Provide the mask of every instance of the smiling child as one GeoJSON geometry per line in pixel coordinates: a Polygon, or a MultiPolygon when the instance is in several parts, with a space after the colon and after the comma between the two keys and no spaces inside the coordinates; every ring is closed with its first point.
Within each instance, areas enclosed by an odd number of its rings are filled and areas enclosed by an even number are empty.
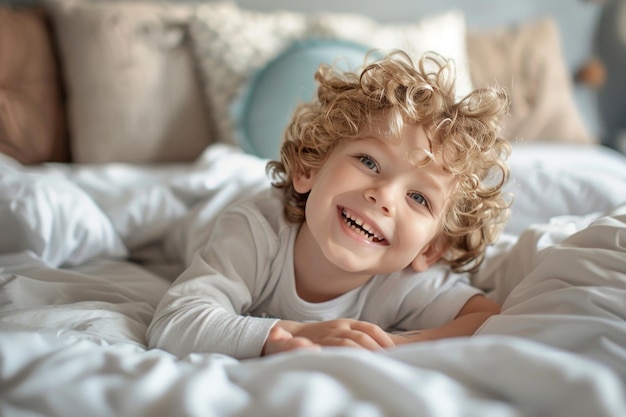
{"type": "Polygon", "coordinates": [[[267,163],[274,186],[230,207],[221,214],[207,244],[162,298],[148,332],[149,345],[183,356],[192,352],[217,352],[243,359],[306,347],[345,346],[374,350],[439,338],[471,335],[500,308],[468,283],[467,271],[478,268],[487,246],[496,240],[508,215],[509,204],[500,191],[509,174],[505,161],[511,147],[499,134],[499,121],[509,108],[506,93],[496,88],[476,90],[458,101],[454,94],[454,71],[451,63],[434,54],[425,54],[416,64],[404,52],[396,51],[356,72],[339,72],[329,66],[321,66],[316,75],[318,86],[316,99],[297,108],[288,127],[279,160],[267,163]]]}

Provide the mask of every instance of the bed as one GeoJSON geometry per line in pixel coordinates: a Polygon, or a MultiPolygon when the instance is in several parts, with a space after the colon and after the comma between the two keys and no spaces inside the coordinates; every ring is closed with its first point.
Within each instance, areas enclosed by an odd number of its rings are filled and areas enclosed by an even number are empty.
{"type": "MultiPolygon", "coordinates": [[[[71,157],[39,153],[26,161],[29,144],[21,154],[4,147],[0,156],[0,415],[5,416],[433,416],[569,416],[626,417],[626,155],[599,144],[579,113],[568,78],[557,105],[555,94],[536,94],[537,109],[517,105],[504,130],[513,142],[510,179],[505,189],[515,196],[511,218],[498,242],[489,249],[483,267],[469,278],[502,306],[502,314],[490,318],[472,337],[434,341],[377,352],[345,348],[294,351],[269,357],[241,360],[219,354],[196,353],[180,358],[162,350],[146,348],[146,331],[161,296],[206,240],[217,214],[229,203],[270,185],[263,169],[277,143],[264,143],[267,154],[258,151],[259,139],[249,133],[268,128],[260,118],[245,119],[245,98],[257,90],[249,83],[235,99],[230,85],[210,79],[226,72],[240,84],[260,79],[250,74],[261,65],[276,63],[267,51],[255,51],[256,68],[236,66],[250,57],[232,57],[234,49],[214,47],[222,37],[207,45],[207,38],[230,31],[241,33],[237,25],[259,12],[245,25],[259,24],[251,33],[280,49],[303,35],[298,30],[302,13],[243,11],[232,4],[196,5],[130,5],[150,8],[143,16],[154,25],[155,7],[166,7],[165,32],[143,25],[141,33],[168,53],[168,63],[134,44],[124,30],[132,28],[130,15],[116,8],[129,5],[57,0],[48,4],[62,66],[57,70],[64,83],[71,157]],[[83,47],[76,53],[77,41],[88,42],[99,35],[124,39],[126,59],[139,54],[145,62],[109,59],[99,66],[96,58],[118,52],[101,41],[95,52],[83,47]],[[174,104],[203,104],[183,117],[184,130],[169,134],[167,146],[158,147],[174,104]],[[187,35],[196,40],[194,53],[173,49],[182,20],[194,25],[187,35]],[[282,18],[293,31],[289,43],[268,29],[282,18]],[[152,65],[151,82],[137,82],[133,71],[152,65]],[[105,25],[99,33],[96,16],[111,24],[111,8],[116,10],[117,33],[105,25]],[[195,74],[199,79],[171,79],[173,73],[195,74]],[[83,28],[90,27],[92,38],[75,36],[83,28]],[[177,88],[174,93],[162,85],[169,78],[177,88]],[[106,106],[103,95],[117,106],[106,106]],[[152,114],[140,113],[148,104],[152,114]],[[214,116],[208,127],[207,111],[214,116]],[[153,102],[165,94],[169,100],[153,102]]],[[[491,53],[513,50],[496,46],[522,32],[472,32],[475,44],[468,46],[471,59],[489,50],[484,43],[498,37],[491,53]]],[[[313,27],[326,40],[342,37],[330,52],[355,43],[333,23],[348,16],[327,15],[313,27]]],[[[446,28],[448,48],[453,35],[465,43],[466,27],[452,35],[464,13],[457,11],[434,22],[446,28]]],[[[473,85],[496,77],[486,72],[488,67],[466,66],[473,85]]],[[[541,21],[527,25],[529,33],[557,34],[556,27],[541,21]]],[[[558,64],[534,76],[554,77],[567,71],[565,57],[558,64]]],[[[352,15],[354,28],[380,29],[380,24],[352,15]]],[[[272,98],[278,107],[286,105],[282,96],[272,98]]],[[[531,57],[518,36],[518,48],[531,57]]],[[[452,47],[449,54],[467,53],[452,47]]]]}

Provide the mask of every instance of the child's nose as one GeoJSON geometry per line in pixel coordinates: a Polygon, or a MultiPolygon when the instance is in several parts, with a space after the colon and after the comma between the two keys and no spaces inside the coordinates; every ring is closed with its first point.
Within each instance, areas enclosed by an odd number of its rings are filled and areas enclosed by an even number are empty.
{"type": "Polygon", "coordinates": [[[393,216],[395,213],[395,205],[393,204],[393,200],[391,190],[387,187],[378,187],[376,188],[370,188],[366,190],[365,195],[366,200],[371,203],[374,204],[382,210],[385,215],[389,216],[393,216]]]}

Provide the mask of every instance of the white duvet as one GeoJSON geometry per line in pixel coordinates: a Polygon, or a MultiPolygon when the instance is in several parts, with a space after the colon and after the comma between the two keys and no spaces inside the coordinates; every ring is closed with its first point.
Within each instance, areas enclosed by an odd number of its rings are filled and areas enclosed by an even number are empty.
{"type": "Polygon", "coordinates": [[[488,320],[474,337],[431,342],[376,353],[350,349],[328,348],[318,352],[302,351],[245,361],[214,354],[194,354],[180,360],[164,351],[146,349],[145,332],[160,296],[196,249],[204,242],[215,216],[224,205],[268,184],[261,161],[221,145],[209,148],[194,164],[159,166],[102,165],[94,166],[51,165],[26,168],[9,159],[0,159],[0,416],[446,416],[626,416],[626,158],[605,149],[539,145],[516,147],[511,162],[513,174],[508,187],[516,196],[511,223],[473,282],[503,304],[503,313],[488,320]]]}

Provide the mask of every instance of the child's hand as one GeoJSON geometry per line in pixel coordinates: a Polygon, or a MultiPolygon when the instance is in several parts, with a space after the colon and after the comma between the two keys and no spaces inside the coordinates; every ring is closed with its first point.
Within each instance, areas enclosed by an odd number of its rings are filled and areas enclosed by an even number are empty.
{"type": "Polygon", "coordinates": [[[289,351],[301,348],[308,348],[319,349],[319,346],[308,339],[303,337],[295,337],[290,333],[278,324],[276,324],[271,330],[263,348],[262,355],[263,356],[289,351]]]}
{"type": "Polygon", "coordinates": [[[390,336],[378,326],[368,322],[350,319],[338,319],[329,321],[308,323],[299,323],[287,321],[281,321],[279,324],[289,331],[294,337],[303,337],[315,344],[325,346],[334,346],[357,347],[364,348],[370,350],[376,350],[394,347],[395,344],[390,336]]]}

